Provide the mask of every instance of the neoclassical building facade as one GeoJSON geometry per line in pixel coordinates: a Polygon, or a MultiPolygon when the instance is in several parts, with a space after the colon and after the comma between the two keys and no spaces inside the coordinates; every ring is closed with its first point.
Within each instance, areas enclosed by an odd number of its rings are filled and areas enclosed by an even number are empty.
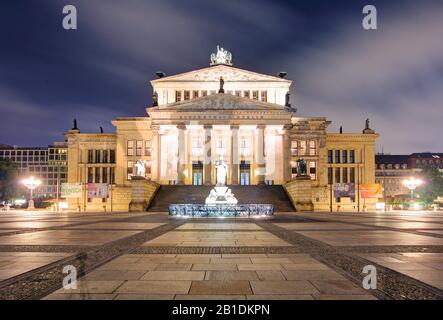
{"type": "MultiPolygon", "coordinates": [[[[146,110],[146,117],[118,118],[111,122],[116,128],[115,133],[82,133],[76,126],[66,134],[68,145],[68,183],[81,183],[84,187],[83,196],[68,199],[70,208],[81,210],[130,210],[131,201],[145,197],[151,199],[158,185],[214,185],[216,178],[216,162],[224,162],[227,166],[227,185],[283,185],[296,209],[325,210],[340,207],[344,210],[360,210],[359,196],[342,200],[331,196],[331,185],[337,183],[375,183],[375,143],[378,135],[367,125],[363,133],[326,133],[330,121],[322,117],[299,117],[289,98],[291,83],[283,72],[277,76],[265,75],[233,67],[230,53],[221,49],[211,56],[211,65],[205,68],[170,76],[158,72],[158,79],[152,80],[153,102],[146,110]],[[105,198],[90,198],[87,191],[89,184],[110,184],[109,195],[105,198]],[[301,158],[307,164],[303,180],[298,180],[301,158]]],[[[375,201],[367,201],[364,205],[370,208],[375,201]]]]}

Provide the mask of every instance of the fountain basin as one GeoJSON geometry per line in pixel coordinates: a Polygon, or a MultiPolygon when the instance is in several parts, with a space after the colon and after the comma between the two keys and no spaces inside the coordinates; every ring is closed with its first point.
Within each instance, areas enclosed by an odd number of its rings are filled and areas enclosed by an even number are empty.
{"type": "Polygon", "coordinates": [[[215,205],[207,204],[171,204],[169,207],[169,217],[176,217],[188,218],[199,217],[243,217],[247,218],[252,217],[269,217],[273,215],[274,210],[273,205],[269,204],[213,204],[215,205]]]}

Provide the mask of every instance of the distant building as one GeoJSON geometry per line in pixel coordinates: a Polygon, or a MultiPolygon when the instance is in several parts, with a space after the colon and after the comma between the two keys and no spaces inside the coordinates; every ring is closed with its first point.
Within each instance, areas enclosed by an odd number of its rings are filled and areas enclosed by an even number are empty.
{"type": "Polygon", "coordinates": [[[381,184],[384,188],[387,197],[397,197],[402,195],[409,196],[409,190],[403,185],[403,181],[412,175],[413,173],[409,163],[410,155],[376,155],[376,166],[375,177],[376,183],[381,184]]]}
{"type": "Polygon", "coordinates": [[[21,147],[4,145],[0,145],[0,160],[10,159],[18,164],[19,172],[21,177],[33,176],[43,182],[34,192],[35,198],[53,198],[57,197],[57,190],[60,190],[61,183],[67,182],[67,146],[65,142],[56,142],[46,148],[40,147],[21,147]]]}
{"type": "Polygon", "coordinates": [[[439,169],[443,169],[443,153],[414,153],[409,156],[409,159],[410,167],[416,169],[420,169],[424,167],[433,167],[439,169]]]}
{"type": "Polygon", "coordinates": [[[376,154],[376,182],[384,186],[387,197],[396,197],[403,196],[408,197],[410,193],[409,189],[403,185],[403,180],[416,175],[425,167],[434,167],[443,171],[443,153],[414,153],[410,155],[394,155],[376,154]]]}

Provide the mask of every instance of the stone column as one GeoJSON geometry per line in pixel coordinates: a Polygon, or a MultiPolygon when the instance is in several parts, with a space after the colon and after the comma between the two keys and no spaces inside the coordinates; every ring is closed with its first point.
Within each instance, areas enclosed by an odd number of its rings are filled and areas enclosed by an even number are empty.
{"type": "Polygon", "coordinates": [[[211,185],[212,165],[211,144],[212,125],[204,125],[205,144],[204,165],[204,184],[207,185],[211,185]]]}
{"type": "Polygon", "coordinates": [[[153,181],[157,181],[158,182],[160,178],[160,157],[161,159],[160,152],[159,130],[159,125],[152,125],[151,127],[152,131],[151,152],[151,176],[153,181]]]}
{"type": "Polygon", "coordinates": [[[230,130],[231,128],[231,182],[234,186],[239,184],[239,162],[240,164],[239,154],[238,137],[239,125],[231,125],[230,130]]]}
{"type": "Polygon", "coordinates": [[[177,172],[177,176],[178,184],[185,184],[185,180],[186,176],[185,177],[186,163],[186,146],[185,139],[186,125],[184,124],[179,124],[178,126],[177,124],[178,134],[178,153],[177,172]]]}
{"type": "Polygon", "coordinates": [[[264,184],[265,180],[265,174],[266,166],[264,154],[264,142],[265,144],[264,135],[264,131],[266,127],[266,125],[258,125],[256,129],[256,139],[255,158],[257,174],[257,183],[260,184],[264,184]]]}
{"type": "Polygon", "coordinates": [[[284,128],[285,132],[283,137],[284,141],[283,148],[283,168],[284,172],[283,173],[283,177],[284,183],[291,181],[291,161],[292,157],[291,144],[290,130],[293,128],[293,124],[288,124],[284,126],[284,128]]]}

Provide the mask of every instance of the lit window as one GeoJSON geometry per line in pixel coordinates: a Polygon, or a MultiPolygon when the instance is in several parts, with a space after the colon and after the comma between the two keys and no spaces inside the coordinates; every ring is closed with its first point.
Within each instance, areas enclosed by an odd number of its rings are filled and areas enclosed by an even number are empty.
{"type": "Polygon", "coordinates": [[[267,102],[267,91],[261,91],[261,101],[266,102],[267,102]]]}
{"type": "Polygon", "coordinates": [[[151,140],[146,140],[145,143],[145,156],[151,156],[151,140]]]}
{"type": "Polygon", "coordinates": [[[316,180],[316,162],[314,161],[309,161],[309,173],[312,180],[316,180]]]}
{"type": "Polygon", "coordinates": [[[295,139],[294,141],[291,141],[291,152],[292,156],[297,156],[298,154],[298,143],[295,139]]]}
{"type": "Polygon", "coordinates": [[[128,141],[127,142],[127,155],[130,156],[134,156],[135,141],[134,140],[130,140],[128,141]]]}
{"type": "Polygon", "coordinates": [[[195,157],[197,157],[202,156],[204,152],[203,145],[203,137],[199,136],[194,136],[196,137],[192,137],[191,144],[191,155],[195,157]]]}
{"type": "Polygon", "coordinates": [[[224,156],[228,153],[227,152],[226,140],[222,138],[218,138],[216,141],[216,154],[219,156],[224,156]]]}
{"type": "Polygon", "coordinates": [[[175,94],[175,100],[176,102],[180,102],[182,99],[182,92],[180,91],[176,91],[175,94]]]}
{"type": "Polygon", "coordinates": [[[134,172],[134,162],[132,161],[128,161],[127,164],[127,179],[130,180],[131,180],[132,177],[134,172]]]}
{"type": "Polygon", "coordinates": [[[312,140],[310,141],[309,142],[309,153],[312,157],[312,155],[316,155],[316,141],[312,140]]]}
{"type": "Polygon", "coordinates": [[[143,142],[144,141],[138,140],[136,143],[136,155],[138,156],[142,156],[143,142]]]}
{"type": "Polygon", "coordinates": [[[241,137],[240,142],[240,152],[242,156],[249,156],[251,151],[250,148],[250,140],[246,137],[241,137]]]}
{"type": "Polygon", "coordinates": [[[299,154],[300,156],[304,156],[307,155],[307,142],[305,141],[299,141],[299,154]]]}

